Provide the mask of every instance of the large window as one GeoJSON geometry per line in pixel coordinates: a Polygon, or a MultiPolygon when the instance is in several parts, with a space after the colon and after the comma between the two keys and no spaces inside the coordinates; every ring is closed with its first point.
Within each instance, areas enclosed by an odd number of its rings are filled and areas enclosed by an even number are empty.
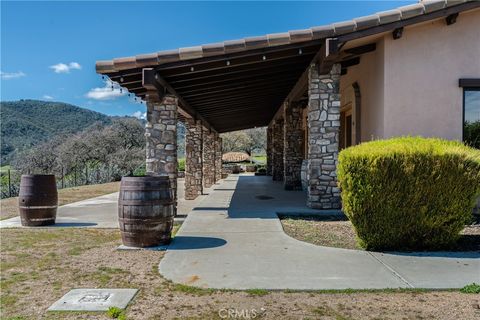
{"type": "Polygon", "coordinates": [[[480,149],[480,87],[464,87],[464,118],[463,139],[465,143],[470,145],[476,148],[480,149]]]}

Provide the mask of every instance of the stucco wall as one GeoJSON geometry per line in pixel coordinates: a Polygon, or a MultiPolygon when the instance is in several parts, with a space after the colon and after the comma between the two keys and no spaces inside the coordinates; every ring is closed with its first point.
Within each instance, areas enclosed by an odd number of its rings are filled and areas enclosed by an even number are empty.
{"type": "Polygon", "coordinates": [[[458,85],[459,78],[468,77],[480,78],[480,9],[473,12],[460,14],[455,24],[447,26],[444,20],[436,21],[420,26],[405,29],[402,39],[394,40],[389,36],[385,37],[385,91],[384,135],[388,137],[408,134],[439,137],[455,140],[462,140],[463,91],[458,85]]]}
{"type": "Polygon", "coordinates": [[[362,115],[361,140],[366,141],[371,139],[405,135],[435,136],[455,140],[462,139],[463,89],[458,87],[458,78],[480,78],[480,10],[461,13],[455,24],[448,26],[441,20],[406,28],[401,39],[395,40],[388,34],[377,42],[377,48],[375,52],[362,55],[360,64],[349,68],[348,73],[341,78],[341,92],[354,82],[358,82],[360,87],[362,115]]]}
{"type": "MultiPolygon", "coordinates": [[[[349,68],[347,74],[341,77],[340,86],[340,90],[343,98],[355,82],[359,85],[361,97],[361,141],[366,141],[378,138],[383,138],[384,134],[384,77],[384,66],[383,62],[384,46],[382,39],[377,44],[377,49],[373,52],[365,54],[361,57],[360,64],[349,68]]],[[[342,104],[348,102],[343,99],[342,104]]]]}

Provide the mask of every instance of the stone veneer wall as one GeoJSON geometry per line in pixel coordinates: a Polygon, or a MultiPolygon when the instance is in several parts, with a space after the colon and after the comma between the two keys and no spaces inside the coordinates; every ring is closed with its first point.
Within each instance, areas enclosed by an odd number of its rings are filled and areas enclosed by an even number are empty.
{"type": "Polygon", "coordinates": [[[282,181],[284,177],[284,166],[283,162],[284,158],[283,156],[284,148],[284,143],[283,139],[284,137],[283,133],[284,125],[284,119],[279,119],[274,122],[272,138],[273,142],[272,159],[273,157],[272,168],[272,177],[274,181],[282,181]]]}
{"type": "Polygon", "coordinates": [[[287,102],[284,106],[284,176],[284,186],[286,190],[302,190],[301,181],[301,169],[303,158],[303,141],[302,118],[303,109],[301,104],[297,102],[287,102]]]}
{"type": "Polygon", "coordinates": [[[219,134],[216,135],[215,144],[215,182],[221,180],[222,176],[222,138],[217,135],[219,134]]]}
{"type": "Polygon", "coordinates": [[[147,100],[147,119],[145,136],[146,138],[146,173],[149,175],[167,175],[169,176],[174,197],[176,200],[177,180],[177,115],[178,102],[176,97],[171,95],[166,95],[158,101],[147,100]]]}
{"type": "Polygon", "coordinates": [[[205,188],[211,187],[215,182],[215,152],[214,133],[209,131],[209,130],[204,128],[203,135],[203,183],[205,188]]]}
{"type": "Polygon", "coordinates": [[[338,162],[339,139],[340,123],[340,98],[339,89],[340,73],[341,69],[340,64],[333,65],[331,72],[326,75],[319,75],[318,70],[318,65],[312,64],[309,69],[308,80],[309,99],[308,106],[308,120],[309,140],[308,147],[309,159],[307,171],[308,177],[308,196],[307,205],[312,208],[327,209],[338,209],[341,207],[340,198],[340,192],[337,183],[337,179],[336,170],[338,162]]]}
{"type": "Polygon", "coordinates": [[[272,171],[273,153],[272,154],[273,147],[273,143],[272,139],[273,131],[272,124],[270,124],[267,128],[267,140],[266,157],[267,155],[266,164],[266,174],[270,176],[272,175],[272,171]]]}
{"type": "Polygon", "coordinates": [[[186,156],[185,169],[185,200],[193,200],[203,193],[203,176],[202,169],[203,171],[202,160],[202,126],[200,122],[193,119],[186,119],[185,124],[186,131],[185,142],[185,152],[186,156]]]}

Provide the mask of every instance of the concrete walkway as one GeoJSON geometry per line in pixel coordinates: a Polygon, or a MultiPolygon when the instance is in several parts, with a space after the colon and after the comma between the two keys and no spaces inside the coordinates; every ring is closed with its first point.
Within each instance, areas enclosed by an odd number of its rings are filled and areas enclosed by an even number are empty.
{"type": "Polygon", "coordinates": [[[458,288],[473,282],[480,283],[480,252],[460,253],[378,253],[316,246],[293,239],[285,234],[276,213],[301,213],[318,212],[305,207],[305,194],[300,191],[284,191],[282,184],[272,182],[270,177],[238,176],[231,175],[219,185],[189,214],[160,263],[159,272],[165,277],[175,282],[202,287],[241,289],[263,288],[268,289],[334,289],[399,288],[458,288]]]}
{"type": "MultiPolygon", "coordinates": [[[[48,227],[77,227],[100,228],[118,228],[118,193],[109,194],[64,205],[58,208],[57,215],[56,224],[48,227]]],[[[192,201],[188,201],[184,200],[184,178],[178,179],[178,203],[177,210],[178,214],[176,221],[181,222],[188,213],[204,199],[206,195],[201,196],[192,201]]],[[[12,228],[21,227],[20,216],[0,221],[0,228],[12,228]]],[[[208,193],[209,189],[205,191],[208,193]]]]}

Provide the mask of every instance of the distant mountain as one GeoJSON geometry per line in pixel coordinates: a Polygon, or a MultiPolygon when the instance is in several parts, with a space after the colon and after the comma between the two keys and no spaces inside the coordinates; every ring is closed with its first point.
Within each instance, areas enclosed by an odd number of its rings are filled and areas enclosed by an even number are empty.
{"type": "MultiPolygon", "coordinates": [[[[34,100],[18,100],[20,101],[0,102],[1,150],[1,165],[9,164],[16,154],[32,147],[40,143],[59,135],[68,135],[77,133],[96,123],[100,123],[106,125],[111,124],[113,120],[123,117],[115,116],[110,116],[97,112],[66,103],[34,100]]],[[[177,126],[178,151],[179,157],[184,157],[184,151],[185,129],[184,125],[177,126]]],[[[144,120],[139,120],[143,125],[147,122],[144,120]]]]}
{"type": "Polygon", "coordinates": [[[52,102],[33,100],[18,100],[20,101],[0,102],[1,145],[1,165],[9,163],[16,153],[20,152],[55,136],[66,134],[72,134],[78,132],[95,123],[110,124],[113,118],[100,113],[75,106],[70,104],[59,102],[52,102]]]}

